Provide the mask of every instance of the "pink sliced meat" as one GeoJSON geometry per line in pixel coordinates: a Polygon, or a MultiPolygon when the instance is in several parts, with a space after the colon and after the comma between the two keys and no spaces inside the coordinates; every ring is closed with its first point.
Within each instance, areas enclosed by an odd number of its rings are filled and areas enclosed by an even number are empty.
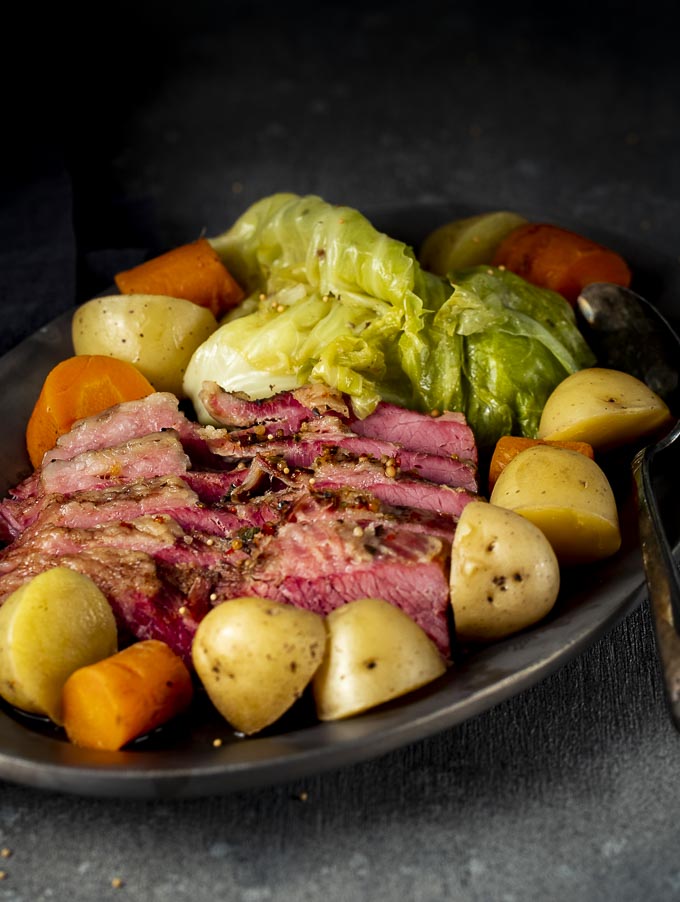
{"type": "Polygon", "coordinates": [[[227,427],[201,427],[187,419],[174,396],[159,392],[79,422],[46,456],[42,467],[0,501],[0,534],[8,544],[0,553],[0,602],[35,574],[61,564],[87,574],[108,597],[124,636],[162,639],[191,663],[191,642],[198,624],[213,605],[236,595],[259,594],[323,613],[358,597],[378,596],[400,607],[425,630],[445,656],[449,654],[448,558],[458,516],[476,494],[476,450],[464,418],[455,413],[433,418],[384,404],[363,421],[354,417],[346,397],[316,384],[257,403],[207,383],[203,393],[227,427]]]}
{"type": "Polygon", "coordinates": [[[216,421],[230,428],[246,428],[265,425],[274,433],[280,431],[281,436],[289,436],[299,432],[303,424],[330,413],[339,417],[355,434],[394,443],[405,449],[456,458],[464,461],[477,462],[477,451],[474,435],[462,413],[446,412],[435,415],[412,411],[382,401],[373,412],[362,420],[352,411],[350,402],[339,393],[324,386],[306,386],[298,390],[282,392],[263,400],[252,400],[240,393],[224,392],[215,382],[206,382],[201,395],[201,400],[216,421]]]}
{"type": "Polygon", "coordinates": [[[373,413],[363,419],[353,418],[351,422],[353,431],[360,435],[369,435],[399,444],[405,448],[449,457],[463,461],[477,462],[477,449],[473,433],[462,413],[446,412],[436,415],[425,414],[404,409],[381,401],[373,413]]]}
{"type": "Polygon", "coordinates": [[[270,398],[252,399],[240,392],[224,392],[216,382],[205,382],[199,397],[212,417],[219,423],[228,427],[249,427],[259,425],[269,425],[281,429],[283,434],[290,435],[298,431],[303,423],[314,417],[334,412],[346,419],[350,414],[348,406],[340,393],[321,384],[310,384],[299,389],[280,393],[270,398]]]}
{"type": "Polygon", "coordinates": [[[371,461],[351,462],[337,462],[322,460],[317,462],[312,479],[315,490],[349,488],[367,493],[394,507],[414,508],[444,514],[458,518],[465,506],[478,496],[466,489],[441,485],[421,479],[401,475],[394,477],[387,475],[385,469],[371,461]]]}
{"type": "Polygon", "coordinates": [[[276,542],[270,542],[253,566],[242,573],[236,586],[231,573],[216,586],[217,601],[239,594],[259,595],[324,614],[349,601],[365,597],[379,597],[399,607],[424,629],[446,657],[450,652],[447,618],[449,591],[445,565],[447,549],[441,539],[396,528],[384,535],[380,530],[367,529],[360,533],[350,524],[336,522],[332,525],[307,522],[288,522],[279,530],[276,542]]]}
{"type": "Polygon", "coordinates": [[[109,408],[101,413],[76,422],[70,431],[58,439],[55,448],[46,453],[44,464],[52,460],[69,460],[84,452],[89,452],[115,447],[134,439],[169,429],[179,433],[191,426],[185,415],[179,411],[178,400],[172,393],[157,392],[142,399],[128,402],[109,408]]]}
{"type": "Polygon", "coordinates": [[[102,488],[143,478],[150,479],[161,476],[185,474],[190,462],[175,431],[168,431],[134,438],[112,447],[105,447],[90,451],[84,451],[72,458],[51,460],[41,468],[41,488],[47,494],[67,494],[77,491],[102,488]]]}
{"type": "Polygon", "coordinates": [[[323,416],[316,421],[303,424],[300,432],[292,437],[280,437],[266,431],[260,434],[238,431],[225,434],[224,430],[205,430],[202,434],[212,452],[232,462],[260,453],[282,457],[291,467],[312,468],[316,459],[330,453],[356,459],[367,458],[384,463],[392,462],[401,472],[436,482],[477,492],[476,467],[471,461],[404,448],[394,442],[358,435],[334,417],[323,416]]]}

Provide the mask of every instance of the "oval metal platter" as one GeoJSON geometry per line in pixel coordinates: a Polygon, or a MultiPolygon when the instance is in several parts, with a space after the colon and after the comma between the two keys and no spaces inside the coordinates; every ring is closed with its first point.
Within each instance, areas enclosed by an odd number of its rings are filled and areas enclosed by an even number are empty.
{"type": "MultiPolygon", "coordinates": [[[[235,735],[207,702],[196,705],[190,714],[118,753],[80,750],[67,742],[56,728],[0,705],[0,779],[40,788],[93,796],[152,798],[191,797],[224,793],[289,781],[375,757],[450,728],[529,688],[585,649],[640,603],[645,594],[633,499],[624,481],[620,512],[625,542],[616,557],[565,579],[557,606],[551,616],[534,628],[471,655],[424,689],[352,719],[333,723],[317,722],[310,702],[304,699],[274,727],[250,739],[235,735]]],[[[70,353],[70,312],[30,336],[0,360],[0,383],[5,388],[0,399],[0,488],[4,492],[28,473],[23,440],[26,421],[47,371],[70,353]]],[[[635,274],[634,287],[672,317],[680,312],[672,299],[679,297],[680,275],[676,262],[621,236],[595,234],[581,225],[580,230],[618,250],[627,258],[635,274]]],[[[367,211],[376,226],[416,247],[426,232],[447,221],[478,211],[429,204],[414,208],[390,208],[367,211]]],[[[579,224],[560,223],[579,230],[579,224]]]]}

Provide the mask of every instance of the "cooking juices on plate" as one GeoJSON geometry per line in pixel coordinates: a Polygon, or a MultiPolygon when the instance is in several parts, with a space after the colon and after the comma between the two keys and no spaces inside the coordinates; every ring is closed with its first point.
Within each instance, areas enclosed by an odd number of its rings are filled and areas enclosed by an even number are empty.
{"type": "Polygon", "coordinates": [[[357,210],[282,193],[253,204],[225,234],[176,249],[116,278],[122,294],[91,300],[73,317],[74,356],[50,373],[30,420],[26,443],[35,469],[0,505],[0,529],[6,545],[0,558],[0,695],[22,710],[48,715],[78,745],[116,750],[184,710],[201,690],[237,732],[252,735],[273,723],[305,693],[313,699],[319,720],[348,717],[433,681],[451,666],[452,646],[488,642],[529,627],[551,611],[559,596],[560,570],[616,553],[621,542],[615,497],[601,464],[605,449],[639,439],[669,421],[668,406],[636,378],[600,367],[578,328],[572,304],[582,285],[603,279],[628,284],[631,272],[618,255],[578,235],[503,212],[446,224],[423,244],[422,265],[407,245],[377,231],[357,210]],[[75,578],[87,586],[73,603],[75,578]]]}

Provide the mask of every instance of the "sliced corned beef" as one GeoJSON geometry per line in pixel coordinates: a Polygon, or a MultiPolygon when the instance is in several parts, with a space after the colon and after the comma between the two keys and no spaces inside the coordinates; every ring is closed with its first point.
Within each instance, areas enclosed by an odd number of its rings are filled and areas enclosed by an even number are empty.
{"type": "Polygon", "coordinates": [[[202,402],[215,421],[227,427],[249,427],[262,424],[281,429],[283,435],[291,435],[298,431],[303,423],[313,417],[333,412],[345,419],[349,418],[349,407],[339,392],[321,384],[310,384],[295,390],[280,393],[270,398],[252,399],[240,392],[224,392],[216,382],[204,382],[200,397],[202,402]]]}
{"type": "Polygon", "coordinates": [[[325,454],[342,452],[346,457],[369,458],[386,464],[391,463],[404,473],[415,475],[428,480],[477,492],[476,468],[472,461],[408,449],[389,441],[356,435],[350,428],[334,417],[324,416],[313,422],[303,423],[300,431],[293,437],[280,437],[266,431],[262,433],[237,431],[228,433],[208,427],[201,432],[212,452],[232,462],[247,458],[257,453],[280,456],[292,467],[312,468],[317,458],[325,454]]]}
{"type": "Polygon", "coordinates": [[[408,410],[382,401],[373,412],[362,420],[353,413],[350,403],[339,393],[324,386],[308,385],[296,390],[283,392],[263,400],[252,400],[240,393],[225,392],[215,383],[204,383],[201,400],[216,421],[230,428],[247,428],[266,424],[272,433],[280,432],[282,436],[292,435],[300,431],[303,424],[330,413],[341,419],[355,434],[400,445],[404,449],[455,458],[477,464],[477,451],[474,435],[462,413],[446,412],[435,415],[408,410]]]}
{"type": "Polygon", "coordinates": [[[66,495],[45,495],[46,501],[36,516],[44,524],[73,527],[90,528],[114,521],[127,521],[195,506],[197,502],[197,495],[181,477],[172,475],[138,480],[133,482],[91,490],[80,491],[66,495]]]}
{"type": "Polygon", "coordinates": [[[48,521],[57,525],[92,526],[115,520],[133,519],[144,514],[153,514],[195,503],[197,495],[185,481],[176,476],[161,476],[91,489],[73,491],[66,494],[58,493],[48,494],[43,491],[31,498],[23,501],[13,498],[4,499],[0,504],[0,522],[4,522],[10,535],[7,540],[15,539],[39,519],[43,522],[48,521]]]}
{"type": "Polygon", "coordinates": [[[179,403],[175,395],[165,392],[156,392],[147,397],[117,405],[100,413],[76,422],[69,432],[58,438],[55,448],[46,453],[45,463],[51,460],[68,460],[80,454],[118,446],[133,439],[170,429],[180,434],[186,430],[187,418],[179,410],[179,403]]]}
{"type": "Polygon", "coordinates": [[[354,462],[342,461],[338,462],[323,458],[317,461],[312,478],[315,489],[329,489],[352,488],[372,495],[384,502],[395,507],[414,508],[459,517],[465,505],[478,496],[463,488],[455,488],[404,475],[391,476],[385,468],[369,460],[354,462]]]}
{"type": "Polygon", "coordinates": [[[384,405],[363,421],[356,420],[342,395],[314,385],[260,403],[228,395],[208,385],[205,392],[231,412],[231,429],[197,426],[183,415],[174,396],[160,393],[122,405],[77,424],[45,458],[43,467],[14,489],[0,505],[0,531],[10,543],[0,555],[0,600],[32,576],[60,563],[87,574],[103,589],[124,631],[138,638],[160,637],[190,662],[191,636],[211,605],[234,595],[259,594],[323,612],[358,597],[375,595],[398,605],[422,626],[443,652],[447,654],[448,555],[458,515],[474,496],[476,452],[467,439],[465,420],[454,414],[433,418],[384,405]]]}
{"type": "Polygon", "coordinates": [[[90,489],[96,489],[144,478],[149,479],[161,476],[185,474],[190,463],[175,431],[155,433],[126,441],[119,445],[82,452],[68,460],[51,460],[42,467],[40,483],[44,492],[48,494],[63,494],[90,489]]]}
{"type": "Polygon", "coordinates": [[[290,522],[309,522],[316,523],[324,521],[351,523],[353,528],[370,529],[384,533],[393,530],[396,526],[401,529],[440,538],[449,545],[453,540],[457,518],[430,511],[410,508],[393,507],[378,500],[370,494],[344,488],[328,492],[323,490],[306,492],[297,499],[287,518],[290,522]]]}
{"type": "MultiPolygon", "coordinates": [[[[8,498],[0,502],[0,532],[6,532],[2,524],[7,523],[11,533],[15,518],[19,521],[18,512],[47,491],[59,491],[54,485],[46,488],[45,481],[53,476],[59,480],[81,468],[86,469],[93,464],[104,469],[105,465],[92,456],[97,451],[105,452],[139,439],[145,440],[149,435],[171,430],[179,437],[184,453],[197,444],[204,448],[205,444],[198,435],[196,424],[192,423],[179,411],[177,398],[173,394],[157,392],[142,399],[119,404],[100,413],[76,422],[70,432],[60,436],[55,447],[45,454],[42,466],[9,491],[8,498]],[[82,459],[91,463],[79,463],[69,467],[57,462],[71,461],[82,454],[89,456],[82,459]]],[[[213,461],[219,466],[219,458],[215,457],[213,461]]]]}
{"type": "Polygon", "coordinates": [[[276,540],[266,544],[251,566],[239,573],[238,582],[234,583],[234,573],[228,573],[215,589],[219,601],[239,594],[258,595],[289,603],[324,614],[349,601],[365,597],[380,597],[399,607],[420,625],[447,657],[450,652],[447,622],[448,586],[445,564],[448,550],[443,541],[432,536],[415,534],[396,525],[390,530],[367,528],[359,531],[352,522],[287,522],[279,529],[276,540]]]}
{"type": "Polygon", "coordinates": [[[76,422],[70,432],[60,436],[54,449],[47,452],[43,461],[43,466],[52,460],[69,460],[82,453],[111,448],[150,434],[172,430],[179,436],[185,451],[195,463],[207,465],[213,464],[204,442],[200,437],[198,424],[191,421],[179,408],[179,402],[176,396],[167,392],[156,392],[144,398],[116,405],[98,414],[76,422]]]}
{"type": "Polygon", "coordinates": [[[110,602],[117,620],[126,633],[137,638],[159,638],[166,642],[189,662],[192,636],[199,621],[210,608],[212,588],[223,572],[239,565],[248,557],[242,546],[231,538],[186,532],[168,515],[107,524],[90,529],[47,526],[30,530],[8,549],[0,561],[0,592],[3,599],[30,578],[54,566],[67,566],[85,573],[100,587],[110,602]]]}
{"type": "Polygon", "coordinates": [[[132,635],[139,639],[156,638],[166,642],[189,663],[192,639],[199,621],[209,609],[207,597],[200,610],[192,611],[181,594],[174,592],[171,585],[160,577],[157,565],[148,554],[119,548],[106,547],[93,544],[76,554],[64,554],[49,558],[39,552],[29,552],[23,555],[17,567],[1,578],[3,598],[34,576],[54,566],[66,566],[91,578],[108,598],[123,634],[132,635]]]}
{"type": "Polygon", "coordinates": [[[352,418],[351,425],[353,431],[360,435],[367,435],[397,443],[408,449],[446,456],[476,464],[478,455],[474,435],[462,413],[448,412],[437,414],[425,414],[405,409],[382,401],[371,414],[364,419],[352,418]]]}

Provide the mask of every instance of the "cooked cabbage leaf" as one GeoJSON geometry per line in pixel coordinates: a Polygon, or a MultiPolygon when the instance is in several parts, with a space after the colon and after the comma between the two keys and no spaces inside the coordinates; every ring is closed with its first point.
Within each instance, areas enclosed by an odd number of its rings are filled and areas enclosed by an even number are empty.
{"type": "Polygon", "coordinates": [[[506,432],[534,436],[544,401],[559,381],[594,359],[578,330],[571,307],[558,294],[535,287],[508,272],[485,266],[441,278],[421,269],[411,247],[380,232],[357,210],[325,203],[320,197],[277,193],[252,205],[226,233],[210,240],[230,271],[249,292],[248,298],[194,354],[183,382],[202,422],[211,421],[198,396],[204,380],[216,381],[226,390],[240,390],[260,398],[312,381],[322,381],[350,395],[358,416],[368,415],[381,399],[420,410],[459,410],[465,413],[482,447],[506,432]]]}
{"type": "Polygon", "coordinates": [[[420,288],[439,295],[440,304],[452,290],[446,281],[422,272],[409,246],[377,231],[363,215],[351,208],[332,205],[315,196],[277,194],[253,204],[226,233],[210,240],[227,267],[249,293],[240,317],[238,311],[195,354],[186,373],[185,388],[203,420],[207,415],[197,396],[203,380],[211,378],[225,387],[238,385],[239,377],[248,378],[249,392],[261,397],[294,384],[320,380],[352,396],[354,408],[359,416],[369,414],[382,398],[410,407],[418,407],[418,393],[413,390],[400,362],[399,339],[405,328],[417,333],[422,327],[423,298],[414,291],[417,278],[420,288]]]}
{"type": "Polygon", "coordinates": [[[595,358],[577,327],[573,310],[560,294],[532,285],[509,271],[484,265],[449,274],[454,292],[426,323],[424,331],[429,341],[429,351],[422,370],[415,369],[409,375],[424,386],[427,407],[465,412],[481,447],[493,444],[503,433],[535,436],[544,404],[554,387],[571,373],[595,362],[595,358]]]}

